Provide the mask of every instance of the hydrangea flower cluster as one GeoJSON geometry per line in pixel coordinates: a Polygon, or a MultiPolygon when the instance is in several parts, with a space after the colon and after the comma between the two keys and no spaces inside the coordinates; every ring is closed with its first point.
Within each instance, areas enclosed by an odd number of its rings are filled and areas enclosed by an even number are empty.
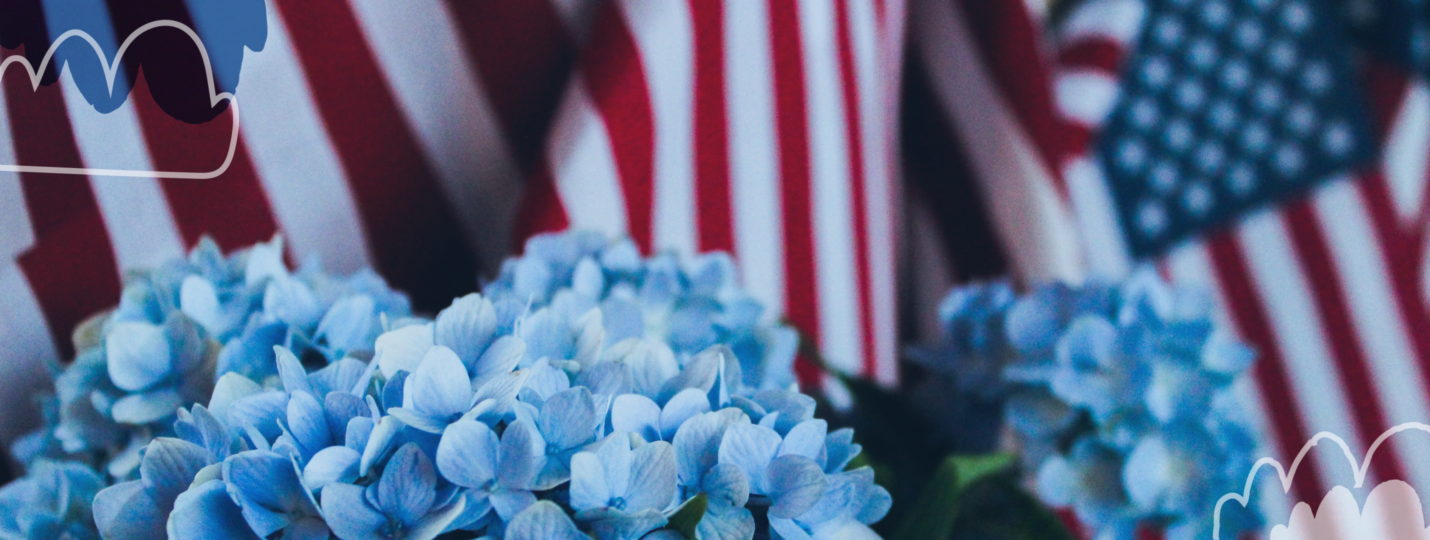
{"type": "MultiPolygon", "coordinates": [[[[1213,324],[1211,299],[1202,291],[1168,286],[1156,273],[1144,270],[1118,285],[1092,284],[1076,288],[1058,284],[1043,286],[1018,299],[1005,283],[976,285],[953,291],[940,311],[951,338],[944,349],[949,360],[973,374],[1002,373],[1000,384],[990,385],[1005,398],[1005,420],[1021,437],[1024,464],[1036,472],[1039,495],[1050,504],[1069,507],[1102,539],[1131,539],[1139,526],[1163,527],[1173,540],[1210,537],[1215,503],[1223,493],[1238,491],[1255,458],[1259,435],[1244,417],[1234,388],[1254,359],[1254,353],[1213,324]]],[[[1222,520],[1222,537],[1232,537],[1259,524],[1222,520]]]]}
{"type": "Polygon", "coordinates": [[[399,318],[411,315],[408,300],[368,269],[347,277],[325,274],[317,260],[311,260],[294,274],[284,264],[281,237],[271,241],[225,258],[213,242],[205,238],[186,258],[173,260],[156,270],[129,274],[117,308],[86,321],[74,334],[78,357],[66,368],[55,367],[55,394],[42,398],[47,425],[16,442],[12,452],[23,464],[42,457],[107,464],[106,473],[118,479],[132,478],[140,464],[140,451],[155,436],[168,435],[178,409],[210,398],[216,376],[232,372],[260,382],[276,376],[273,345],[283,345],[319,365],[347,356],[370,357],[382,317],[399,318]]]}
{"type": "MultiPolygon", "coordinates": [[[[867,526],[882,518],[892,502],[867,467],[846,471],[861,449],[848,429],[832,431],[814,415],[815,400],[786,387],[794,351],[792,331],[771,321],[736,287],[727,257],[705,257],[684,268],[671,256],[642,259],[629,243],[607,244],[597,236],[572,233],[539,237],[484,292],[457,299],[433,319],[382,319],[369,348],[355,347],[333,359],[329,339],[270,344],[271,365],[222,371],[207,402],[178,409],[170,436],[154,437],[139,454],[138,475],[99,491],[93,499],[93,527],[105,539],[156,538],[430,539],[450,531],[508,539],[684,539],[670,521],[674,515],[695,516],[694,533],[704,539],[752,539],[759,529],[774,538],[878,538],[867,526]],[[306,343],[329,361],[318,367],[293,345],[306,343]]],[[[330,327],[330,333],[358,335],[353,327],[330,327]]]]}

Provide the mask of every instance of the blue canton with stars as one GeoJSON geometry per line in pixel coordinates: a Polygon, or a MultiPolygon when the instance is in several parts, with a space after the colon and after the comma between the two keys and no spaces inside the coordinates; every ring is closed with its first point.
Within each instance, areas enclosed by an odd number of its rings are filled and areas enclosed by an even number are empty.
{"type": "Polygon", "coordinates": [[[1108,176],[1123,229],[1134,256],[1159,255],[1179,241],[1223,223],[1245,211],[1282,200],[1359,165],[1375,155],[1355,73],[1350,69],[1344,31],[1324,0],[1151,0],[1143,33],[1124,75],[1124,94],[1109,118],[1097,152],[1108,176]]]}

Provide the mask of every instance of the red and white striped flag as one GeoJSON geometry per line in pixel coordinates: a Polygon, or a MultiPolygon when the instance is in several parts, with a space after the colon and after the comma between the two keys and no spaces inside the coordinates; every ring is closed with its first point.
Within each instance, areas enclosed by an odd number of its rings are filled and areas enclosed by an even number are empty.
{"type": "Polygon", "coordinates": [[[898,1],[858,0],[840,2],[776,0],[742,2],[626,0],[602,4],[559,112],[542,162],[527,194],[525,232],[573,227],[629,234],[644,251],[671,250],[684,253],[726,249],[740,262],[744,285],[768,305],[782,307],[792,323],[815,338],[832,366],[889,383],[895,379],[893,118],[902,40],[903,7],[898,1]]]}

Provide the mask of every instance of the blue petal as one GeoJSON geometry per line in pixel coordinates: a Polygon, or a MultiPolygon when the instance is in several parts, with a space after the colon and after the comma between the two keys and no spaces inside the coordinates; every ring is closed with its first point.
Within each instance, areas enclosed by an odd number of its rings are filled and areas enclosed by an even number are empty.
{"type": "Polygon", "coordinates": [[[509,522],[519,513],[536,503],[537,499],[530,491],[522,490],[510,490],[503,488],[499,488],[490,495],[490,501],[499,518],[504,521],[509,522]]]}
{"type": "Polygon", "coordinates": [[[588,387],[593,394],[616,395],[627,394],[633,390],[634,382],[628,367],[622,363],[610,362],[602,362],[582,370],[576,385],[588,387]]]}
{"type": "Polygon", "coordinates": [[[785,434],[797,424],[813,418],[816,404],[813,398],[793,391],[778,389],[757,391],[753,400],[770,413],[779,413],[780,417],[773,429],[782,435],[785,434]]]}
{"type": "Polygon", "coordinates": [[[613,296],[604,299],[600,306],[602,317],[607,334],[607,339],[613,342],[617,342],[627,339],[643,337],[645,330],[645,323],[642,310],[634,298],[613,296]]]}
{"type": "Polygon", "coordinates": [[[590,510],[607,507],[614,496],[608,484],[605,470],[596,454],[589,452],[581,452],[572,456],[571,463],[571,477],[569,491],[571,507],[578,511],[590,510]]]}
{"type": "Polygon", "coordinates": [[[372,432],[375,426],[372,418],[365,416],[360,416],[349,420],[345,434],[344,445],[360,452],[365,450],[372,432]]]}
{"type": "Polygon", "coordinates": [[[699,487],[706,472],[717,463],[719,446],[727,430],[734,421],[730,414],[722,412],[704,413],[684,423],[678,430],[672,441],[676,451],[680,479],[682,484],[689,487],[699,487]]]}
{"type": "Polygon", "coordinates": [[[1140,509],[1147,512],[1156,512],[1174,487],[1177,477],[1187,473],[1186,471],[1177,472],[1177,464],[1166,445],[1160,437],[1153,436],[1142,440],[1128,456],[1122,471],[1123,482],[1126,488],[1129,499],[1140,509]]]}
{"type": "Polygon", "coordinates": [[[137,425],[150,424],[174,415],[184,402],[174,387],[161,387],[147,392],[125,396],[114,403],[111,409],[111,414],[116,422],[137,425]]]}
{"type": "Polygon", "coordinates": [[[452,503],[431,512],[407,529],[407,535],[405,540],[432,540],[447,530],[454,520],[462,515],[466,504],[466,498],[458,498],[452,503]]]}
{"type": "Polygon", "coordinates": [[[321,450],[312,456],[303,470],[303,483],[310,491],[316,491],[333,482],[351,483],[359,477],[358,471],[361,458],[361,454],[355,450],[344,446],[332,446],[321,450]]]}
{"type": "Polygon", "coordinates": [[[134,538],[162,538],[165,534],[165,516],[141,481],[131,481],[117,484],[100,491],[95,497],[93,505],[93,515],[100,535],[105,538],[125,539],[134,538]]]}
{"type": "Polygon", "coordinates": [[[771,516],[770,521],[770,528],[773,533],[772,537],[777,537],[781,540],[814,540],[814,537],[804,530],[792,520],[787,518],[778,518],[771,516]]]}
{"type": "Polygon", "coordinates": [[[457,485],[474,489],[485,488],[496,478],[499,462],[501,444],[496,434],[487,425],[471,420],[464,420],[451,424],[443,434],[437,450],[436,464],[443,477],[457,485]]]}
{"type": "Polygon", "coordinates": [[[428,417],[440,419],[454,419],[470,409],[473,393],[466,369],[456,354],[450,348],[439,345],[431,348],[416,371],[407,380],[404,392],[404,400],[410,400],[415,411],[428,417]]]}
{"type": "Polygon", "coordinates": [[[388,462],[377,485],[377,498],[378,504],[385,514],[407,525],[414,524],[431,509],[435,500],[436,474],[432,462],[415,443],[407,443],[399,449],[388,462]]]}
{"type": "Polygon", "coordinates": [[[527,345],[527,357],[534,360],[544,358],[559,360],[570,359],[575,345],[575,337],[570,325],[552,310],[543,307],[521,321],[519,335],[527,345]]]}
{"type": "Polygon", "coordinates": [[[248,523],[261,536],[266,536],[285,527],[298,517],[317,513],[290,459],[271,452],[247,451],[232,456],[223,463],[223,475],[227,482],[229,492],[239,504],[248,523]]]}
{"type": "Polygon", "coordinates": [[[661,411],[659,420],[661,438],[665,440],[672,440],[677,430],[682,424],[691,418],[710,411],[710,403],[705,393],[697,389],[691,388],[682,391],[673,396],[661,411]]]}
{"type": "Polygon", "coordinates": [[[300,280],[285,276],[273,279],[268,283],[263,296],[263,306],[265,314],[269,315],[294,327],[310,328],[318,322],[322,312],[312,291],[300,280]]]}
{"type": "Polygon", "coordinates": [[[526,352],[526,344],[519,337],[507,335],[496,339],[477,360],[472,370],[471,376],[474,388],[479,388],[487,381],[491,380],[497,376],[508,373],[515,369],[526,352]]]}
{"type": "Polygon", "coordinates": [[[780,435],[769,428],[748,424],[737,424],[729,427],[719,445],[718,453],[719,463],[728,463],[740,467],[750,479],[752,493],[771,495],[772,487],[767,480],[766,469],[776,457],[781,440],[780,435]]]}
{"type": "Polygon", "coordinates": [[[348,484],[334,483],[325,487],[321,494],[323,514],[335,534],[343,540],[381,540],[379,530],[388,525],[388,518],[367,503],[363,494],[364,488],[348,484]]]}
{"type": "Polygon", "coordinates": [[[390,378],[386,380],[381,390],[382,408],[384,410],[402,406],[407,399],[404,392],[405,384],[406,379],[410,376],[410,372],[403,370],[399,370],[390,378]]]}
{"type": "Polygon", "coordinates": [[[1057,343],[1057,359],[1061,365],[1078,369],[1112,368],[1117,344],[1117,329],[1104,318],[1093,315],[1084,315],[1073,321],[1067,330],[1057,343]]]}
{"type": "Polygon", "coordinates": [[[384,333],[376,339],[374,361],[377,362],[383,375],[390,379],[400,370],[410,372],[415,371],[428,351],[434,344],[433,326],[429,323],[404,327],[384,333]]]}
{"type": "Polygon", "coordinates": [[[544,401],[554,395],[570,388],[570,380],[565,372],[550,365],[549,361],[543,358],[537,361],[530,367],[522,370],[527,373],[524,382],[524,387],[533,389],[544,401]]]}
{"type": "Polygon", "coordinates": [[[710,506],[697,527],[698,536],[705,540],[752,540],[756,529],[755,521],[750,511],[742,506],[734,507],[720,507],[710,506]]]}
{"type": "Polygon", "coordinates": [[[619,343],[606,353],[617,353],[621,361],[630,366],[635,385],[634,392],[654,399],[666,383],[680,372],[680,366],[676,361],[673,352],[667,344],[658,340],[628,340],[624,353],[618,353],[623,345],[619,343]]]}
{"type": "Polygon", "coordinates": [[[333,353],[341,355],[348,352],[370,348],[380,328],[374,300],[369,296],[362,293],[343,298],[334,303],[318,324],[315,334],[315,339],[324,344],[333,353]]]}
{"type": "Polygon", "coordinates": [[[221,461],[231,453],[231,440],[229,432],[223,424],[203,406],[195,404],[192,408],[192,413],[180,410],[181,422],[176,422],[175,429],[180,438],[201,446],[208,450],[214,458],[221,461]]]}
{"type": "Polygon", "coordinates": [[[709,470],[699,488],[706,493],[710,500],[710,504],[732,508],[743,507],[748,501],[750,493],[749,480],[743,470],[732,464],[725,463],[716,465],[709,470]]]}
{"type": "Polygon", "coordinates": [[[611,420],[612,428],[617,431],[626,431],[635,433],[648,442],[662,439],[662,435],[659,429],[661,410],[650,398],[637,394],[618,395],[614,400],[611,410],[611,420]]]}
{"type": "Polygon", "coordinates": [[[549,501],[541,501],[532,505],[513,518],[506,529],[506,539],[511,540],[588,540],[559,506],[549,501]]]}
{"type": "Polygon", "coordinates": [[[239,426],[251,426],[258,430],[267,440],[274,440],[282,433],[277,421],[286,417],[286,408],[289,397],[286,393],[279,391],[272,391],[253,395],[235,401],[229,408],[231,424],[239,426]]]}
{"type": "Polygon", "coordinates": [[[225,483],[220,481],[211,481],[195,487],[179,495],[168,518],[167,527],[168,538],[178,539],[201,538],[207,540],[258,540],[257,536],[250,530],[239,508],[233,501],[227,492],[225,483]]]}
{"type": "Polygon", "coordinates": [[[595,516],[585,516],[578,514],[578,518],[587,519],[595,517],[589,526],[598,538],[614,540],[639,540],[647,533],[666,524],[667,520],[661,512],[654,510],[647,510],[636,512],[628,512],[612,510],[596,511],[595,516]]]}
{"type": "Polygon", "coordinates": [[[372,466],[384,456],[399,431],[406,426],[399,418],[388,416],[380,419],[371,431],[364,449],[360,466],[360,475],[367,476],[372,466]]]}
{"type": "Polygon", "coordinates": [[[714,386],[717,381],[720,369],[723,362],[723,357],[719,352],[708,350],[697,355],[687,362],[680,373],[666,382],[663,386],[656,401],[663,405],[681,391],[690,388],[698,389],[703,393],[709,392],[714,386]]]}
{"type": "Polygon", "coordinates": [[[292,394],[288,403],[287,412],[288,428],[306,457],[331,444],[331,433],[329,429],[326,415],[322,405],[311,395],[305,392],[298,392],[292,394]]]}
{"type": "Polygon", "coordinates": [[[166,512],[176,496],[188,488],[198,471],[213,462],[213,456],[204,448],[190,442],[177,439],[160,437],[153,440],[147,447],[140,465],[141,474],[146,488],[152,491],[154,499],[166,512]]]}
{"type": "Polygon", "coordinates": [[[169,376],[173,368],[169,343],[161,326],[141,322],[122,321],[113,324],[105,340],[105,347],[109,376],[118,388],[132,392],[144,390],[169,376]]]}
{"type": "Polygon", "coordinates": [[[770,516],[781,518],[794,518],[803,514],[815,505],[824,494],[827,484],[822,468],[812,460],[799,455],[785,455],[774,459],[769,465],[767,471],[769,482],[769,496],[774,500],[770,510],[770,516]]]}
{"type": "Polygon", "coordinates": [[[827,422],[820,419],[815,419],[802,422],[793,427],[786,435],[779,448],[778,455],[800,455],[815,461],[823,469],[827,459],[825,442],[827,431],[827,422]]]}
{"type": "Polygon", "coordinates": [[[577,293],[595,299],[601,298],[604,292],[605,282],[601,268],[593,258],[587,257],[580,260],[576,265],[572,280],[571,289],[577,293]]]}
{"type": "Polygon", "coordinates": [[[595,403],[588,389],[581,387],[575,387],[549,397],[538,418],[538,426],[549,447],[561,451],[573,448],[595,440],[595,428],[599,420],[596,413],[595,403]]]}
{"type": "Polygon", "coordinates": [[[507,427],[502,436],[500,466],[497,476],[500,484],[509,489],[529,489],[545,463],[547,444],[538,429],[529,420],[518,420],[507,427]]]}
{"type": "Polygon", "coordinates": [[[278,371],[286,392],[290,393],[303,392],[314,395],[314,391],[309,384],[306,371],[296,356],[286,348],[281,346],[274,346],[275,357],[277,361],[278,371]]]}
{"type": "Polygon", "coordinates": [[[323,405],[327,428],[332,436],[333,444],[345,438],[347,431],[347,427],[353,418],[368,417],[369,410],[365,402],[355,395],[344,392],[331,392],[326,395],[323,405]]]}
{"type": "Polygon", "coordinates": [[[333,392],[338,392],[357,395],[365,392],[368,384],[362,380],[369,375],[369,366],[361,361],[351,358],[344,358],[331,363],[327,366],[308,375],[307,379],[312,389],[314,396],[321,398],[333,392]]]}
{"type": "Polygon", "coordinates": [[[215,385],[214,392],[208,403],[208,409],[214,416],[227,425],[233,427],[239,426],[229,415],[229,407],[238,400],[262,392],[262,387],[245,377],[235,373],[226,373],[220,377],[215,385]]]}
{"type": "Polygon", "coordinates": [[[662,510],[672,503],[677,493],[677,471],[675,453],[672,444],[661,441],[644,445],[634,451],[628,486],[624,489],[625,509],[631,512],[643,510],[662,510]]]}
{"type": "Polygon", "coordinates": [[[827,460],[825,468],[826,473],[835,473],[845,470],[851,461],[862,452],[862,446],[853,442],[854,431],[850,428],[842,428],[830,433],[826,436],[827,460]]]}
{"type": "Polygon", "coordinates": [[[331,533],[325,522],[319,517],[313,516],[297,520],[284,530],[283,540],[329,540],[331,533]]]}
{"type": "Polygon", "coordinates": [[[218,294],[212,283],[200,276],[191,275],[184,278],[180,287],[180,310],[195,321],[202,325],[212,334],[216,334],[221,330],[220,323],[222,319],[218,294]]]}
{"type": "Polygon", "coordinates": [[[497,328],[497,319],[495,310],[490,301],[478,294],[474,293],[454,300],[449,307],[441,311],[436,319],[434,329],[434,344],[449,347],[470,371],[477,364],[479,356],[486,350],[496,336],[497,328]]]}

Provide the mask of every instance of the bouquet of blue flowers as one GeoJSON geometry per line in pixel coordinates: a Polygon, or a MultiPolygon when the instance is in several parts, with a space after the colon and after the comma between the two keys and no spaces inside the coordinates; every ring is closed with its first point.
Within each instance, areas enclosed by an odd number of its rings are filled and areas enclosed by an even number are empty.
{"type": "MultiPolygon", "coordinates": [[[[963,391],[995,396],[1004,403],[1004,420],[1018,434],[1023,465],[1036,474],[1038,493],[1050,505],[1071,508],[1080,522],[1102,539],[1131,539],[1139,527],[1164,528],[1169,539],[1209,538],[1217,499],[1227,492],[1238,492],[1258,450],[1259,433],[1245,420],[1234,386],[1242,382],[1255,354],[1213,323],[1211,301],[1203,291],[1172,287],[1148,270],[1120,284],[1047,285],[1018,298],[1004,282],[956,289],[943,303],[941,311],[948,342],[922,357],[944,373],[958,373],[963,391]]],[[[1221,521],[1223,539],[1260,525],[1254,509],[1221,521]]]]}
{"type": "Polygon", "coordinates": [[[892,500],[867,467],[851,467],[861,450],[849,429],[830,430],[815,414],[816,400],[793,390],[791,367],[799,339],[737,286],[730,258],[716,254],[685,262],[666,255],[644,260],[630,242],[609,243],[598,235],[570,233],[535,237],[482,293],[457,299],[433,319],[410,317],[406,301],[369,273],[341,279],[308,269],[289,274],[275,242],[226,259],[205,244],[187,260],[127,284],[121,307],[80,331],[81,358],[58,377],[83,369],[72,384],[57,382],[59,410],[48,427],[16,445],[31,474],[0,490],[0,534],[32,538],[156,538],[431,539],[448,532],[456,537],[637,539],[878,538],[868,526],[888,512],[892,500]],[[83,403],[85,417],[64,413],[65,403],[83,403]]]}

